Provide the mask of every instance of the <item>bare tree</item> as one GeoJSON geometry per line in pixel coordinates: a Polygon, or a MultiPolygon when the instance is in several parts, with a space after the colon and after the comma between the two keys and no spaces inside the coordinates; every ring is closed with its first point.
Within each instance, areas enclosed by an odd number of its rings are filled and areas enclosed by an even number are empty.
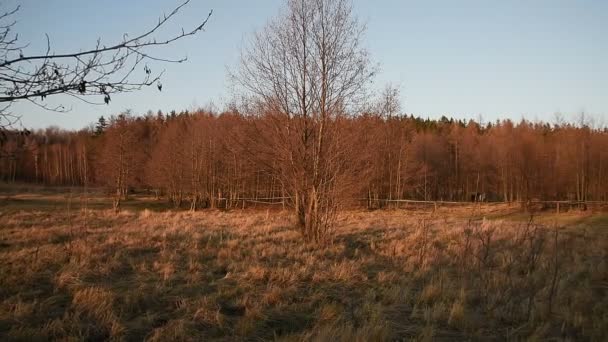
{"type": "Polygon", "coordinates": [[[367,51],[362,46],[362,36],[365,29],[353,15],[352,4],[347,0],[289,0],[283,12],[263,29],[255,34],[248,47],[243,50],[240,70],[234,75],[237,82],[260,104],[260,108],[269,116],[270,129],[263,130],[273,135],[266,140],[274,145],[269,152],[273,154],[282,181],[293,201],[298,223],[305,238],[314,241],[322,241],[328,237],[335,214],[337,202],[335,196],[338,189],[340,176],[344,174],[347,164],[340,149],[339,118],[350,110],[373,75],[367,51]]]}
{"type": "Polygon", "coordinates": [[[56,111],[68,111],[64,106],[50,106],[44,103],[45,97],[62,94],[77,98],[88,103],[109,104],[112,94],[138,90],[145,86],[155,85],[162,91],[161,77],[165,71],[153,72],[146,63],[152,61],[175,63],[185,62],[186,58],[168,59],[151,54],[151,50],[160,46],[168,45],[183,38],[195,35],[203,29],[211,16],[211,12],[192,28],[187,30],[182,29],[179,33],[165,39],[157,39],[156,35],[163,27],[167,26],[191,0],[186,0],[168,14],[162,16],[154,26],[140,34],[130,38],[126,33],[121,41],[105,44],[99,38],[93,47],[85,50],[62,53],[53,52],[48,34],[46,51],[38,55],[28,55],[24,52],[28,44],[22,44],[18,39],[18,34],[13,32],[16,21],[13,19],[19,10],[19,6],[0,15],[0,131],[12,127],[20,118],[10,111],[10,106],[17,101],[27,101],[46,109],[56,111]],[[98,100],[88,100],[89,96],[98,97],[98,100]]]}
{"type": "Polygon", "coordinates": [[[383,117],[389,119],[396,115],[400,115],[399,114],[401,110],[400,95],[400,89],[392,84],[387,84],[380,94],[377,106],[376,112],[383,117]]]}
{"type": "Polygon", "coordinates": [[[127,199],[130,188],[134,186],[138,175],[143,173],[143,161],[145,157],[142,144],[143,136],[141,127],[136,125],[129,111],[111,118],[111,122],[109,127],[103,135],[104,142],[103,149],[100,154],[99,166],[97,170],[100,179],[104,179],[104,183],[111,191],[113,195],[113,209],[118,212],[120,209],[121,201],[127,199]]]}

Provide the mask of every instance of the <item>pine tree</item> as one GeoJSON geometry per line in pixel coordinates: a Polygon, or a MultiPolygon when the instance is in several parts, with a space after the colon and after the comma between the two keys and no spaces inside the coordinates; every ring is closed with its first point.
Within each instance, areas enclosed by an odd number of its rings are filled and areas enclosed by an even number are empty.
{"type": "Polygon", "coordinates": [[[100,136],[105,130],[108,124],[104,116],[101,116],[98,120],[98,121],[95,127],[95,134],[96,136],[100,136]]]}

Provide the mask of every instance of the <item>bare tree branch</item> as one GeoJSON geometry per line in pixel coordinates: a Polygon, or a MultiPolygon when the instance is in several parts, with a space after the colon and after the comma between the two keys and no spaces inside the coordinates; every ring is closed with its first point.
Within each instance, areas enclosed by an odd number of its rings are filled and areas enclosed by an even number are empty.
{"type": "MultiPolygon", "coordinates": [[[[19,6],[0,15],[0,102],[9,103],[26,100],[50,111],[62,111],[67,110],[62,106],[50,107],[42,103],[47,97],[55,95],[64,94],[90,104],[109,104],[112,94],[136,91],[145,86],[157,85],[158,89],[162,90],[161,78],[165,71],[153,72],[145,62],[152,61],[170,63],[181,63],[187,60],[186,57],[175,59],[155,56],[148,51],[157,47],[167,45],[187,37],[193,36],[202,31],[212,15],[212,11],[196,26],[165,39],[156,39],[155,34],[172,20],[189,4],[190,0],[186,0],[176,7],[167,15],[163,15],[153,27],[133,38],[123,35],[122,41],[106,46],[98,39],[94,48],[83,51],[57,54],[52,52],[50,37],[46,35],[47,45],[44,54],[25,56],[22,50],[29,45],[19,45],[18,35],[12,32],[16,21],[11,19],[21,10],[19,6]],[[100,101],[85,99],[89,96],[102,96],[100,101]],[[143,75],[137,76],[137,72],[143,65],[143,75]]],[[[8,111],[10,105],[0,109],[0,130],[10,127],[16,122],[15,117],[8,111]]]]}

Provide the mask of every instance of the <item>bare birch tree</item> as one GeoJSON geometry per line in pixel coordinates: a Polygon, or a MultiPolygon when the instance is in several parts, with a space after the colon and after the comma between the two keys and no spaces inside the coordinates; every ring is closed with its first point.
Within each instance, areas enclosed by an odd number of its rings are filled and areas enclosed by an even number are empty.
{"type": "Polygon", "coordinates": [[[144,156],[143,147],[141,143],[142,137],[141,130],[132,124],[133,119],[128,111],[115,117],[111,118],[111,125],[104,134],[104,142],[100,157],[100,166],[97,171],[100,177],[104,179],[104,183],[111,191],[113,195],[113,209],[118,213],[122,201],[127,199],[129,190],[136,182],[137,175],[142,173],[142,168],[144,156]]]}
{"type": "Polygon", "coordinates": [[[362,47],[362,39],[365,28],[354,16],[351,2],[347,0],[289,0],[283,11],[262,30],[256,33],[250,43],[242,52],[241,66],[234,79],[244,88],[269,116],[270,130],[272,137],[265,141],[274,144],[269,152],[273,154],[283,182],[293,203],[299,225],[306,240],[321,242],[328,237],[334,220],[337,203],[335,196],[338,189],[340,176],[344,174],[346,161],[341,158],[338,119],[349,111],[360,96],[373,75],[367,50],[362,47]]]}

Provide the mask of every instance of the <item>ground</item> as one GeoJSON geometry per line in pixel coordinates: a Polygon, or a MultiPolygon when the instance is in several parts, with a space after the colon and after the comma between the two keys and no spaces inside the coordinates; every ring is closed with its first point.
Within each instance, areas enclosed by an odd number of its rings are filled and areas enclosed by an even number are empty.
{"type": "Polygon", "coordinates": [[[290,212],[263,208],[228,211],[205,210],[194,213],[170,210],[150,197],[139,197],[126,202],[118,215],[108,209],[111,203],[100,194],[89,195],[87,201],[78,193],[53,192],[32,194],[0,194],[0,340],[207,340],[316,340],[353,341],[408,340],[498,340],[511,339],[606,340],[608,336],[608,215],[588,211],[527,213],[503,204],[440,209],[346,210],[339,215],[333,241],[325,246],[304,243],[294,226],[290,212]]]}

